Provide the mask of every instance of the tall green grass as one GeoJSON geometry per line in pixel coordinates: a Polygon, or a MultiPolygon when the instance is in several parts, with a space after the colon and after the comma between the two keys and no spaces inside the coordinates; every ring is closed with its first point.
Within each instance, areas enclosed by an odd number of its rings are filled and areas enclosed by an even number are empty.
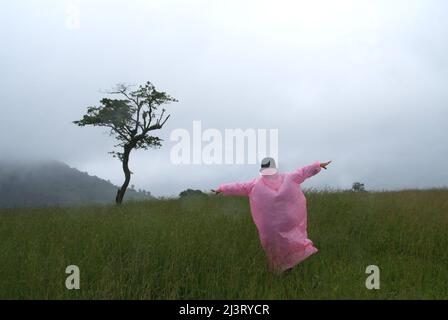
{"type": "Polygon", "coordinates": [[[432,299],[448,299],[448,190],[429,190],[374,193],[322,192],[308,192],[309,234],[319,251],[288,274],[277,276],[269,273],[250,214],[247,198],[212,197],[130,203],[120,207],[108,206],[6,210],[0,211],[0,298],[5,299],[432,299]],[[70,291],[65,288],[65,270],[68,265],[78,265],[81,272],[81,289],[70,291]],[[371,264],[380,266],[381,290],[367,290],[365,268],[371,264]]]}

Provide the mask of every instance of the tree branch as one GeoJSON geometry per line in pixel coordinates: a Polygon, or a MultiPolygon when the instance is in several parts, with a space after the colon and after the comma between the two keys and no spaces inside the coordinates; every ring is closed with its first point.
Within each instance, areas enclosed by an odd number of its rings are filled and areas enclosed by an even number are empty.
{"type": "Polygon", "coordinates": [[[153,125],[148,128],[146,132],[150,131],[155,130],[161,129],[163,126],[167,121],[170,117],[170,115],[168,115],[162,123],[160,123],[161,119],[161,117],[157,120],[156,124],[153,125]]]}

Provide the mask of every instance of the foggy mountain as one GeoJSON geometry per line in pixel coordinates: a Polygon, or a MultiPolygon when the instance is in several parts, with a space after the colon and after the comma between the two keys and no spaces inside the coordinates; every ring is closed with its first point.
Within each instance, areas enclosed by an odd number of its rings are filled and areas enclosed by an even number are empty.
{"type": "MultiPolygon", "coordinates": [[[[115,197],[118,187],[114,185],[110,182],[83,172],[71,167],[64,163],[56,161],[43,161],[35,163],[3,161],[0,164],[0,208],[29,207],[54,206],[61,206],[79,204],[99,204],[114,203],[115,197]]],[[[129,188],[124,200],[140,200],[153,198],[149,192],[143,191],[139,192],[129,188]]]]}

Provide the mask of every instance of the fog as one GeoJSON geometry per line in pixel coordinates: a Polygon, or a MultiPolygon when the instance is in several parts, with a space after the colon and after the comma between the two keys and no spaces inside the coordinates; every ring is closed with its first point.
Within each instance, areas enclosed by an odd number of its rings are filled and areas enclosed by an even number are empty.
{"type": "Polygon", "coordinates": [[[306,182],[305,187],[350,188],[354,181],[364,182],[370,190],[448,186],[448,169],[444,162],[448,155],[447,131],[448,125],[448,44],[447,1],[427,0],[250,1],[109,1],[42,1],[20,0],[2,3],[0,16],[2,47],[0,51],[0,158],[28,159],[56,159],[120,185],[123,179],[119,161],[108,155],[116,142],[101,128],[79,128],[71,122],[80,119],[88,106],[96,105],[116,83],[141,84],[148,80],[180,101],[165,107],[172,117],[158,134],[165,140],[161,149],[135,152],[131,155],[132,184],[156,195],[175,195],[187,188],[210,189],[223,182],[242,181],[258,176],[258,165],[174,165],[170,158],[170,151],[175,142],[169,140],[171,131],[181,128],[192,131],[193,121],[200,120],[204,129],[279,129],[279,168],[286,171],[317,161],[334,160],[328,170],[306,182]]]}

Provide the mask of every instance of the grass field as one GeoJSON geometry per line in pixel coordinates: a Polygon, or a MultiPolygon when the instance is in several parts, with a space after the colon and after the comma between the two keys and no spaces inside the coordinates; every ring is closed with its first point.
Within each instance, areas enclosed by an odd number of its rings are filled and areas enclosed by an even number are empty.
{"type": "Polygon", "coordinates": [[[212,197],[130,203],[121,207],[107,206],[13,210],[0,210],[0,299],[432,299],[448,299],[448,190],[430,190],[375,193],[328,192],[308,192],[309,234],[319,251],[288,274],[276,277],[267,271],[265,257],[260,247],[255,227],[252,223],[247,198],[212,197]],[[81,273],[81,289],[70,291],[65,288],[66,267],[73,264],[79,266],[81,273]],[[378,265],[381,272],[381,290],[366,290],[366,266],[378,265]]]}

